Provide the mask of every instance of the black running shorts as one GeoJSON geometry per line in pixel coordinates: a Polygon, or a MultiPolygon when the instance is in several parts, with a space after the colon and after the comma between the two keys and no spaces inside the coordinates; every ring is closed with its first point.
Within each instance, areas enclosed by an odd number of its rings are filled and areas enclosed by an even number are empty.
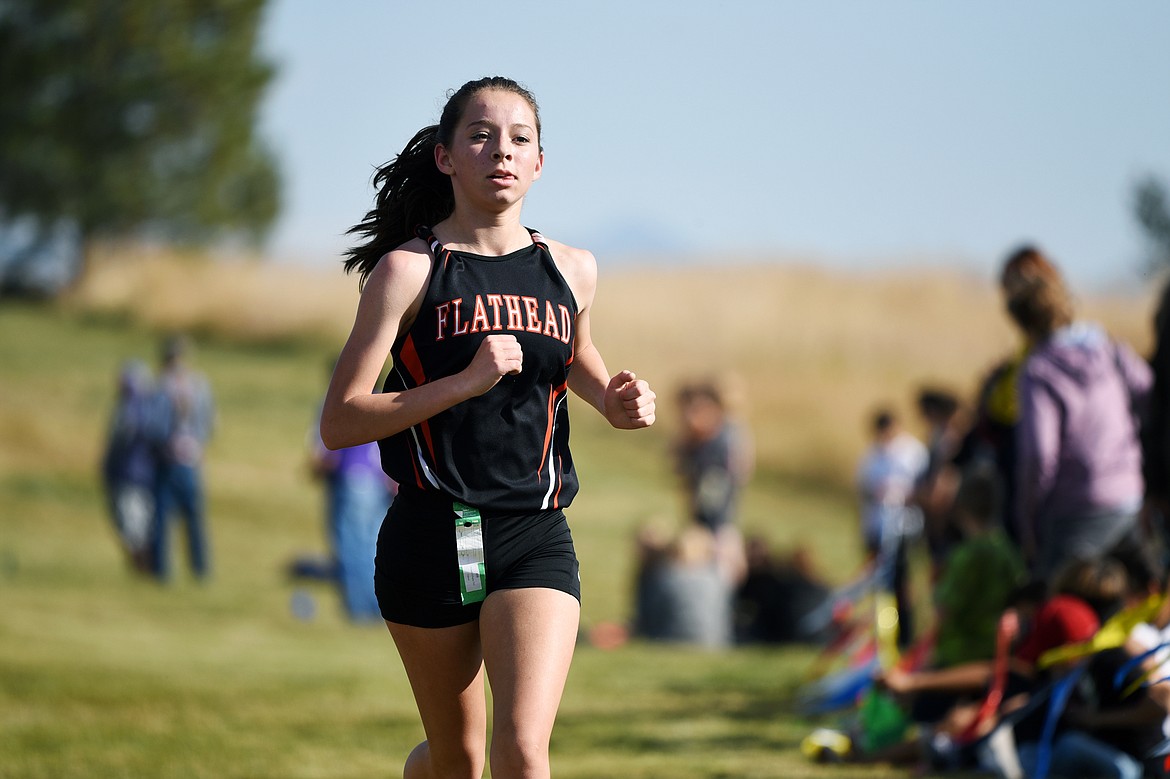
{"type": "MultiPolygon", "coordinates": [[[[461,604],[460,577],[457,560],[454,512],[450,496],[404,488],[396,497],[382,525],[378,539],[375,566],[375,590],[383,618],[391,622],[427,628],[449,627],[477,620],[482,603],[461,604]]],[[[568,593],[580,601],[579,567],[569,527],[562,511],[552,510],[526,515],[499,515],[481,508],[486,586],[487,594],[503,589],[550,588],[568,593]]]]}

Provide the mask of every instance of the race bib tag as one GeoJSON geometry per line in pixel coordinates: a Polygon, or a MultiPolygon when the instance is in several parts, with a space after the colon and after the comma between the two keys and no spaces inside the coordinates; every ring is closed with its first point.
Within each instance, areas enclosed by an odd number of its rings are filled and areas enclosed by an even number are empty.
{"type": "Polygon", "coordinates": [[[463,606],[482,601],[486,595],[486,576],[481,516],[479,510],[454,501],[455,522],[458,562],[460,573],[461,598],[463,606]]]}

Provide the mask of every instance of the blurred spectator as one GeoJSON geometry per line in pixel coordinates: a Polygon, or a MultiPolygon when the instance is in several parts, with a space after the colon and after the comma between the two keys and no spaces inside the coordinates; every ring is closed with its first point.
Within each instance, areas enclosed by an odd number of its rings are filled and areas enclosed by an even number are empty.
{"type": "Polygon", "coordinates": [[[192,572],[198,579],[206,579],[210,573],[210,559],[207,536],[202,468],[205,447],[211,435],[214,423],[214,406],[209,385],[205,377],[189,365],[190,342],[183,336],[171,336],[164,341],[161,353],[161,371],[153,398],[151,416],[152,437],[156,450],[154,568],[156,576],[164,582],[171,578],[170,551],[170,523],[172,511],[178,510],[185,524],[189,561],[192,572]]]}
{"type": "Polygon", "coordinates": [[[997,648],[997,638],[1003,612],[1014,604],[1028,603],[1030,598],[1039,599],[1042,595],[1020,595],[1026,571],[1018,552],[999,525],[1000,484],[991,463],[978,463],[965,470],[956,496],[953,516],[963,538],[949,556],[934,593],[937,616],[936,639],[930,668],[916,673],[895,668],[887,671],[880,682],[908,699],[910,718],[919,723],[936,723],[945,719],[953,709],[961,718],[988,679],[997,648]]]}
{"type": "Polygon", "coordinates": [[[958,471],[952,464],[966,433],[965,420],[957,397],[949,391],[936,388],[922,388],[916,399],[917,409],[927,428],[926,444],[928,455],[927,466],[916,488],[914,501],[923,511],[924,533],[932,561],[936,567],[941,565],[950,547],[960,540],[956,527],[949,517],[958,483],[958,471]]]}
{"type": "MultiPolygon", "coordinates": [[[[1167,718],[1167,696],[1156,688],[1164,685],[1140,685],[1143,674],[1158,670],[1160,662],[1146,653],[1160,645],[1157,624],[1143,622],[1134,627],[1122,647],[1104,647],[1082,662],[1084,670],[1055,729],[1055,738],[1050,748],[1052,775],[1063,777],[1139,777],[1146,775],[1165,775],[1163,769],[1144,775],[1145,767],[1164,769],[1161,760],[1147,762],[1146,758],[1164,739],[1163,731],[1167,718]]],[[[1090,590],[1100,588],[1093,580],[1127,583],[1123,588],[1116,584],[1110,585],[1124,591],[1124,601],[1110,597],[1094,604],[1102,618],[1122,607],[1140,605],[1160,589],[1162,576],[1139,555],[1127,560],[1104,559],[1098,569],[1074,565],[1073,570],[1078,577],[1086,581],[1090,590]]],[[[1039,747],[1024,740],[1019,749],[1021,767],[1030,774],[1034,773],[1039,747]]],[[[1166,678],[1158,675],[1152,681],[1166,678]]]]}
{"type": "MultiPolygon", "coordinates": [[[[1079,724],[1099,731],[1105,740],[1112,741],[1118,737],[1126,738],[1135,732],[1134,726],[1155,723],[1154,736],[1157,743],[1170,738],[1170,684],[1164,681],[1170,678],[1170,598],[1165,598],[1159,611],[1150,621],[1140,623],[1131,630],[1124,647],[1127,658],[1141,658],[1137,669],[1149,683],[1136,695],[1122,701],[1115,711],[1099,704],[1094,712],[1073,712],[1079,724]]],[[[1156,766],[1147,758],[1145,762],[1147,770],[1153,767],[1152,776],[1167,776],[1165,756],[1156,759],[1156,766]]],[[[1156,567],[1148,584],[1158,581],[1158,587],[1165,596],[1166,570],[1162,567],[1156,567]]],[[[1151,594],[1149,587],[1143,592],[1141,577],[1135,579],[1135,597],[1143,599],[1151,594]]],[[[1112,688],[1113,695],[1124,694],[1130,688],[1128,684],[1112,688]]],[[[1131,748],[1130,753],[1136,755],[1141,753],[1131,748]]]]}
{"type": "Polygon", "coordinates": [[[1016,465],[1015,433],[1018,416],[1017,382],[1019,369],[1026,356],[1026,349],[1021,348],[1017,353],[997,364],[986,376],[979,387],[970,426],[952,460],[953,468],[961,470],[975,463],[990,463],[996,468],[1003,490],[1003,505],[1001,516],[1004,531],[1012,541],[1018,545],[1018,523],[1015,519],[1016,501],[1015,495],[1016,465]]]}
{"type": "Polygon", "coordinates": [[[311,431],[310,464],[313,474],[324,482],[326,489],[326,526],[331,555],[335,564],[336,579],[346,613],[354,621],[381,621],[381,614],[374,591],[374,561],[379,529],[396,491],[396,486],[382,470],[377,442],[330,451],[322,444],[317,423],[311,431]]]}
{"type": "Polygon", "coordinates": [[[975,463],[963,473],[955,499],[953,517],[961,541],[954,547],[946,562],[934,591],[938,622],[934,661],[935,666],[945,667],[978,660],[990,660],[995,654],[998,622],[1012,595],[1024,582],[1026,571],[1018,550],[1003,531],[1000,518],[1002,490],[994,467],[989,463],[975,463]]]}
{"type": "MultiPolygon", "coordinates": [[[[1077,661],[1058,662],[1046,668],[1038,668],[1038,661],[1050,650],[1087,641],[1096,634],[1106,615],[1114,613],[1124,599],[1126,582],[1124,570],[1114,559],[1099,558],[1071,561],[1053,579],[1054,594],[1027,617],[1021,642],[1013,651],[1012,666],[1000,710],[1001,714],[1023,710],[1027,713],[1011,725],[1012,738],[1017,748],[1017,760],[1023,768],[1025,776],[1035,775],[1043,734],[1049,718],[1049,707],[1028,705],[1050,693],[1053,684],[1077,672],[1077,661]]],[[[1110,776],[1103,761],[1094,760],[1091,751],[1078,756],[1089,773],[1058,774],[1062,776],[1110,776]]],[[[1058,741],[1053,747],[1071,751],[1081,745],[1073,741],[1061,746],[1058,741]]]]}
{"type": "MultiPolygon", "coordinates": [[[[1049,577],[1070,559],[1093,555],[1136,540],[1138,512],[1144,492],[1139,431],[1152,381],[1149,365],[1125,345],[1110,338],[1098,324],[1075,320],[1071,297],[1060,275],[1047,274],[1018,279],[1006,290],[1008,312],[1031,346],[1019,377],[1019,415],[1017,431],[1017,511],[1022,547],[1037,576],[1049,577]]],[[[1035,248],[1025,248],[1016,254],[1038,253],[1035,248]]]]}
{"type": "Polygon", "coordinates": [[[916,399],[916,406],[927,427],[928,432],[926,445],[930,456],[929,467],[930,472],[939,469],[954,453],[958,446],[963,433],[960,403],[954,393],[944,389],[927,387],[920,390],[916,399]]]}
{"type": "Polygon", "coordinates": [[[1167,536],[1170,525],[1170,282],[1163,289],[1154,319],[1155,343],[1151,363],[1153,379],[1146,424],[1143,430],[1143,466],[1146,494],[1146,517],[1154,538],[1158,539],[1163,555],[1170,547],[1167,536]]]}
{"type": "Polygon", "coordinates": [[[874,415],[872,423],[872,442],[858,466],[856,480],[860,501],[860,515],[862,538],[866,551],[879,570],[883,585],[895,594],[899,616],[899,645],[906,646],[912,642],[914,631],[913,608],[908,571],[908,545],[923,532],[921,510],[911,502],[915,488],[928,466],[927,448],[916,438],[903,430],[895,414],[888,410],[880,410],[874,415]]]}
{"type": "Polygon", "coordinates": [[[640,528],[637,537],[637,566],[633,636],[647,640],[690,644],[708,648],[723,648],[733,643],[732,583],[726,570],[722,568],[715,547],[714,536],[707,528],[693,523],[685,528],[674,538],[650,525],[640,528]]]}
{"type": "Polygon", "coordinates": [[[153,377],[146,364],[139,360],[127,360],[119,372],[117,393],[101,467],[104,487],[112,521],[122,549],[132,567],[139,572],[151,572],[154,516],[154,493],[155,466],[148,426],[153,377]]]}
{"type": "Polygon", "coordinates": [[[924,758],[952,767],[974,767],[975,754],[969,749],[971,734],[988,735],[1008,712],[1019,718],[1010,727],[1014,738],[1007,741],[1014,762],[1013,740],[1021,745],[1020,756],[1034,768],[1035,744],[1039,741],[1047,716],[1047,706],[1028,706],[1033,697],[1047,695],[1050,682],[1068,672],[1068,662],[1040,670],[1036,662],[1049,650],[1092,639],[1102,623],[1102,614],[1113,614],[1125,595],[1126,579],[1124,568],[1116,560],[1099,558],[1072,562],[1053,580],[1053,594],[1046,596],[1043,585],[1034,581],[1018,589],[1009,599],[1011,606],[1005,614],[1005,624],[1013,624],[1021,639],[1013,648],[1005,666],[997,669],[997,661],[981,660],[911,672],[895,667],[884,672],[879,682],[912,708],[914,719],[928,728],[918,742],[926,747],[924,758]],[[996,677],[1002,673],[1002,703],[984,720],[983,704],[996,677]]]}
{"type": "Polygon", "coordinates": [[[729,415],[725,393],[712,382],[697,382],[683,386],[678,395],[682,429],[674,447],[675,470],[681,478],[691,520],[712,534],[718,555],[735,580],[742,578],[746,567],[743,551],[743,539],[737,524],[737,514],[740,495],[754,468],[754,457],[750,437],[742,425],[729,415]]]}
{"type": "MultiPolygon", "coordinates": [[[[997,466],[1004,492],[1003,513],[1004,527],[1009,537],[1019,545],[1019,522],[1016,517],[1018,501],[1016,495],[1016,428],[1019,412],[1017,384],[1020,370],[1032,345],[1024,338],[1016,351],[993,368],[980,386],[971,427],[953,460],[960,469],[977,460],[989,460],[997,466]]],[[[1004,302],[1021,287],[1037,280],[1060,281],[1059,270],[1043,255],[1029,246],[1024,246],[1008,255],[998,279],[1004,302]]]]}
{"type": "Polygon", "coordinates": [[[746,542],[747,574],[735,594],[736,643],[809,643],[821,641],[828,634],[829,621],[815,619],[832,598],[833,591],[816,571],[808,549],[800,546],[786,556],[775,555],[762,537],[752,536],[746,542]]]}

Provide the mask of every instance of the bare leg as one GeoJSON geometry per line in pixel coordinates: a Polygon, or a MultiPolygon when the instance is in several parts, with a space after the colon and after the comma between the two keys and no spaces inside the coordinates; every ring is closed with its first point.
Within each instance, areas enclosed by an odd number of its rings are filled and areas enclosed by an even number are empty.
{"type": "Polygon", "coordinates": [[[493,697],[493,730],[490,754],[492,774],[503,779],[547,779],[550,775],[548,747],[576,642],[580,612],[577,600],[565,592],[542,588],[494,591],[485,601],[481,611],[480,624],[484,661],[493,697]]]}
{"type": "Polygon", "coordinates": [[[411,752],[404,769],[404,779],[480,779],[483,773],[486,738],[486,707],[483,682],[483,668],[478,626],[475,622],[450,628],[428,629],[387,622],[409,679],[427,738],[411,752]]]}

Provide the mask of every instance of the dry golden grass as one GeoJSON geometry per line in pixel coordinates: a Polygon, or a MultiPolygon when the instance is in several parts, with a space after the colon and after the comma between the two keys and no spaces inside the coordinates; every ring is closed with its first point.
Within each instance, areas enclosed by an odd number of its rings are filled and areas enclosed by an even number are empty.
{"type": "Polygon", "coordinates": [[[339,262],[335,271],[262,261],[240,256],[215,260],[202,255],[138,247],[104,247],[97,252],[85,277],[67,301],[70,306],[87,311],[130,316],[158,330],[187,330],[258,341],[272,341],[290,338],[309,338],[333,343],[345,340],[358,298],[356,278],[343,275],[339,262]]]}
{"type": "MultiPolygon", "coordinates": [[[[984,374],[1018,344],[990,280],[943,269],[844,272],[787,263],[737,267],[713,265],[607,271],[600,276],[593,333],[612,370],[631,367],[657,387],[665,427],[672,427],[671,396],[682,381],[699,376],[720,378],[737,389],[744,415],[755,432],[761,468],[844,484],[864,444],[867,420],[878,404],[898,409],[914,427],[913,397],[922,384],[943,386],[970,400],[984,374]]],[[[101,253],[69,304],[82,310],[129,315],[159,329],[188,329],[259,341],[304,338],[340,345],[349,329],[357,299],[356,280],[335,268],[314,269],[242,259],[225,261],[141,249],[101,253]]],[[[1145,296],[1083,298],[1080,311],[1144,353],[1149,347],[1153,300],[1145,296]]]]}
{"type": "MultiPolygon", "coordinates": [[[[915,430],[913,402],[917,389],[926,384],[950,389],[966,400],[972,399],[983,376],[1001,358],[1017,348],[1017,338],[1003,314],[997,291],[991,281],[947,270],[846,272],[788,265],[733,268],[690,268],[669,272],[639,270],[610,275],[601,281],[595,322],[612,368],[630,364],[655,382],[661,395],[695,374],[731,378],[743,397],[745,415],[756,432],[760,462],[786,472],[844,482],[864,445],[868,419],[874,408],[885,404],[901,412],[915,430]]],[[[1148,346],[1152,308],[1148,298],[1083,300],[1083,314],[1102,322],[1112,333],[1144,351],[1148,346]]]]}

